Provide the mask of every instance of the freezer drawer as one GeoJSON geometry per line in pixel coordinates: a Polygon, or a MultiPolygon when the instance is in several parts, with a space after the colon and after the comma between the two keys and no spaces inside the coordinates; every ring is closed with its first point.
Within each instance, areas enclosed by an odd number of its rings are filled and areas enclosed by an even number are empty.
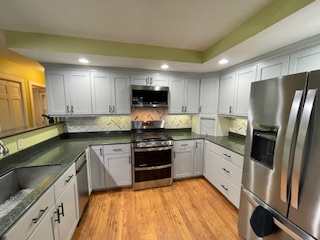
{"type": "Polygon", "coordinates": [[[263,238],[265,240],[316,240],[302,230],[298,228],[285,218],[280,215],[274,211],[267,205],[245,188],[242,188],[241,191],[240,205],[238,227],[239,234],[243,239],[252,240],[262,240],[254,232],[250,224],[250,219],[256,207],[260,205],[271,212],[274,217],[274,221],[276,226],[275,229],[276,229],[274,233],[270,235],[263,238]]]}

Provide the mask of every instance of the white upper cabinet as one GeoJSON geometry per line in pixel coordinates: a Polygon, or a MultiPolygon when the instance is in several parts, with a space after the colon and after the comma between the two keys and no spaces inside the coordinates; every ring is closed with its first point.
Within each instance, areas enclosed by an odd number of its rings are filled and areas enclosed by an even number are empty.
{"type": "Polygon", "coordinates": [[[48,98],[48,104],[49,114],[54,116],[57,115],[87,115],[92,113],[91,102],[91,93],[89,72],[85,71],[69,71],[61,69],[57,69],[53,70],[50,69],[46,71],[46,79],[48,98]]]}
{"type": "Polygon", "coordinates": [[[220,78],[219,97],[218,112],[219,114],[228,115],[233,115],[233,104],[234,100],[235,84],[235,73],[227,73],[229,74],[222,75],[220,78]]]}
{"type": "Polygon", "coordinates": [[[142,85],[161,86],[168,86],[168,76],[167,76],[160,74],[148,75],[150,74],[132,74],[131,77],[131,85],[142,85]]]}
{"type": "Polygon", "coordinates": [[[257,76],[256,80],[258,81],[260,80],[264,80],[279,77],[286,75],[288,75],[289,59],[289,55],[286,55],[268,60],[262,62],[257,65],[257,76]]]}
{"type": "Polygon", "coordinates": [[[188,78],[184,79],[183,77],[177,77],[175,76],[170,78],[169,84],[170,84],[169,88],[170,92],[170,100],[169,113],[174,114],[182,114],[180,113],[189,114],[194,114],[198,113],[199,103],[199,94],[200,80],[193,78],[188,78]]]}
{"type": "Polygon", "coordinates": [[[129,75],[125,74],[114,73],[110,74],[109,72],[101,71],[91,73],[91,80],[92,96],[91,94],[93,109],[93,114],[130,114],[130,109],[129,88],[130,84],[129,75]]]}
{"type": "Polygon", "coordinates": [[[256,65],[239,69],[237,71],[223,75],[220,78],[219,106],[218,113],[223,115],[238,116],[247,116],[249,104],[250,92],[251,87],[251,83],[255,81],[256,77],[256,65]]]}
{"type": "Polygon", "coordinates": [[[255,81],[256,77],[256,66],[250,66],[236,71],[236,88],[234,102],[234,108],[233,115],[240,116],[247,116],[248,114],[249,104],[251,85],[251,83],[255,81]]]}
{"type": "Polygon", "coordinates": [[[217,113],[218,106],[219,92],[219,78],[217,77],[206,77],[201,80],[200,101],[200,113],[205,114],[213,114],[217,113]]]}
{"type": "Polygon", "coordinates": [[[300,72],[311,71],[315,70],[320,69],[320,45],[316,45],[316,46],[311,47],[300,50],[295,52],[291,54],[290,59],[289,70],[289,74],[300,73],[300,72]]]}
{"type": "Polygon", "coordinates": [[[50,115],[64,115],[68,114],[68,111],[70,111],[69,107],[67,112],[67,106],[71,106],[70,105],[70,102],[69,95],[67,99],[67,94],[69,90],[68,83],[68,72],[63,70],[46,70],[45,72],[46,84],[46,88],[48,103],[48,111],[50,115]]]}

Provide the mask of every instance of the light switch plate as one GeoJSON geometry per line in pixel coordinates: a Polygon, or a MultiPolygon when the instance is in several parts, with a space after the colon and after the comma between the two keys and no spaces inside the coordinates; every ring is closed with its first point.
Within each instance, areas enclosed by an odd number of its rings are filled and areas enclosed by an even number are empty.
{"type": "Polygon", "coordinates": [[[17,146],[18,150],[23,149],[23,139],[18,139],[17,142],[17,146]]]}

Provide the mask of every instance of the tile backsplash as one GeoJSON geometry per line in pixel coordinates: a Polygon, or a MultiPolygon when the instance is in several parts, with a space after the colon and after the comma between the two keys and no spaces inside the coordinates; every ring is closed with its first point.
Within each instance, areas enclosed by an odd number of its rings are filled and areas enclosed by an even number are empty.
{"type": "Polygon", "coordinates": [[[247,126],[247,120],[245,119],[232,119],[231,121],[230,119],[230,123],[229,132],[230,132],[238,134],[245,136],[246,136],[247,126]]]}
{"type": "Polygon", "coordinates": [[[112,116],[90,117],[75,117],[65,118],[67,131],[70,132],[88,132],[111,131],[127,131],[131,130],[131,121],[136,120],[142,121],[159,120],[165,120],[165,127],[169,129],[182,128],[191,128],[191,115],[168,115],[168,109],[164,108],[133,108],[132,111],[131,116],[112,116]]]}

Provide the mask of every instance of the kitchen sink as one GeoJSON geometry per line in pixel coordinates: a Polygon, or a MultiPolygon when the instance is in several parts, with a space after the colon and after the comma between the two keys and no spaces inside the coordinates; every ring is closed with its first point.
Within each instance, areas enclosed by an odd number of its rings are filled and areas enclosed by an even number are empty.
{"type": "Polygon", "coordinates": [[[61,165],[49,165],[51,166],[46,166],[24,167],[15,169],[4,175],[0,177],[0,190],[1,188],[0,197],[0,218],[4,216],[9,212],[17,205],[40,184],[49,176],[57,170],[61,165]]]}

